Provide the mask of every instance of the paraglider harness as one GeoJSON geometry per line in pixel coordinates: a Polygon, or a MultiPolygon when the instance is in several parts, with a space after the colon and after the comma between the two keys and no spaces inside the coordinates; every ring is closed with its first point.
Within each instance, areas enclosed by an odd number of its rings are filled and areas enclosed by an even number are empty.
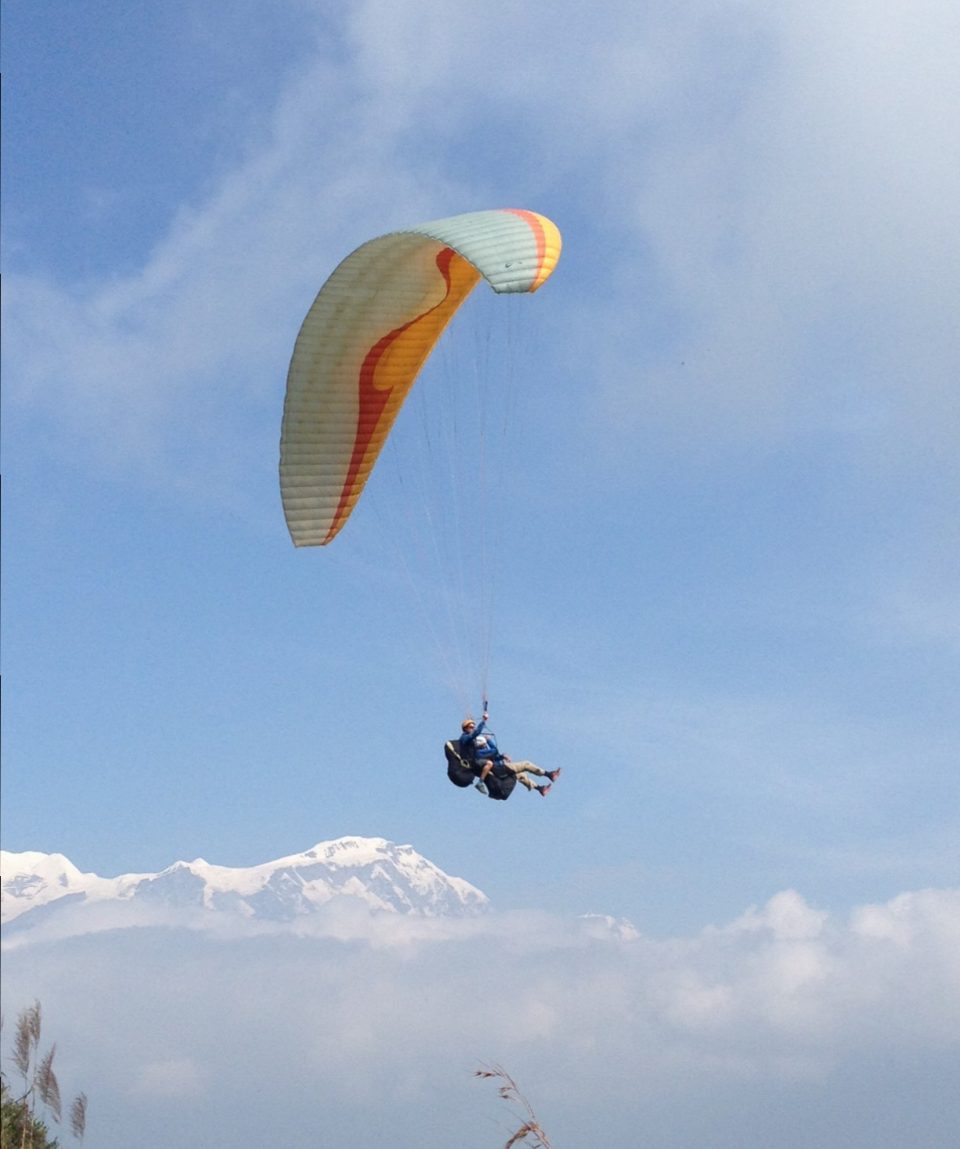
{"type": "MultiPolygon", "coordinates": [[[[461,788],[469,787],[479,779],[483,764],[472,759],[463,753],[458,740],[452,740],[445,743],[444,750],[447,763],[447,776],[452,783],[461,788]]],[[[505,800],[509,797],[516,785],[516,776],[501,763],[495,760],[493,766],[484,783],[488,792],[487,796],[494,800],[505,800]]],[[[488,731],[487,736],[496,744],[495,735],[488,731]]]]}

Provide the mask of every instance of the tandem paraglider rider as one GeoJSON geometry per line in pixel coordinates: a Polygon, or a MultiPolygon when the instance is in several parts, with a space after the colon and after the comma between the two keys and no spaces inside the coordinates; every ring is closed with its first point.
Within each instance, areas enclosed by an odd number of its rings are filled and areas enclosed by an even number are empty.
{"type": "Polygon", "coordinates": [[[535,791],[542,797],[546,796],[561,770],[547,771],[529,761],[513,761],[498,749],[494,735],[485,731],[488,715],[485,710],[478,725],[472,718],[465,719],[461,725],[461,732],[457,745],[460,759],[478,779],[477,787],[486,791],[489,797],[505,801],[518,781],[529,791],[535,791]],[[536,785],[529,775],[548,778],[547,785],[536,785]]]}

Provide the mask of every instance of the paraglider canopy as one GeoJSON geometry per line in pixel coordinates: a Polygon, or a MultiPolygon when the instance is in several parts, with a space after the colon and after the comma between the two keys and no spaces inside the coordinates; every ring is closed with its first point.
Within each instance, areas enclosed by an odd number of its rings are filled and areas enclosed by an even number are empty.
{"type": "Polygon", "coordinates": [[[324,546],[336,536],[354,508],[409,389],[456,310],[483,277],[497,293],[534,292],[548,279],[560,257],[561,239],[557,228],[547,217],[515,208],[467,213],[390,233],[363,244],[340,264],[320,290],[301,327],[288,372],[281,438],[280,477],[284,514],[296,546],[324,546]]]}

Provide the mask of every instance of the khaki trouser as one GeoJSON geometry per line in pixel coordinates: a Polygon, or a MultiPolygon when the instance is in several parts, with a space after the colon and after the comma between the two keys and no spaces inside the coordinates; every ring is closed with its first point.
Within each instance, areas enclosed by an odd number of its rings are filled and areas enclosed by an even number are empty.
{"type": "Polygon", "coordinates": [[[535,787],[535,783],[526,775],[531,774],[536,775],[541,777],[546,776],[547,772],[533,763],[528,761],[510,761],[503,763],[505,767],[516,775],[518,781],[531,792],[535,787]]]}

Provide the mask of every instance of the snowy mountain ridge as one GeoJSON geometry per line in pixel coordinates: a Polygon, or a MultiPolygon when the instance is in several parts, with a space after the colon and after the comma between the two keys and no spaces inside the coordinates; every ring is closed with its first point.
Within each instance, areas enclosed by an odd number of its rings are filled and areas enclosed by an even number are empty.
{"type": "Polygon", "coordinates": [[[281,922],[308,915],[338,896],[352,898],[377,911],[434,917],[471,915],[488,908],[487,896],[465,880],[447,875],[408,845],[397,845],[381,838],[346,837],[317,844],[309,850],[250,867],[229,867],[212,864],[199,857],[191,862],[179,861],[157,873],[131,873],[112,878],[82,872],[62,854],[0,851],[0,921],[23,927],[58,913],[62,908],[137,902],[232,913],[251,920],[281,922]]]}

